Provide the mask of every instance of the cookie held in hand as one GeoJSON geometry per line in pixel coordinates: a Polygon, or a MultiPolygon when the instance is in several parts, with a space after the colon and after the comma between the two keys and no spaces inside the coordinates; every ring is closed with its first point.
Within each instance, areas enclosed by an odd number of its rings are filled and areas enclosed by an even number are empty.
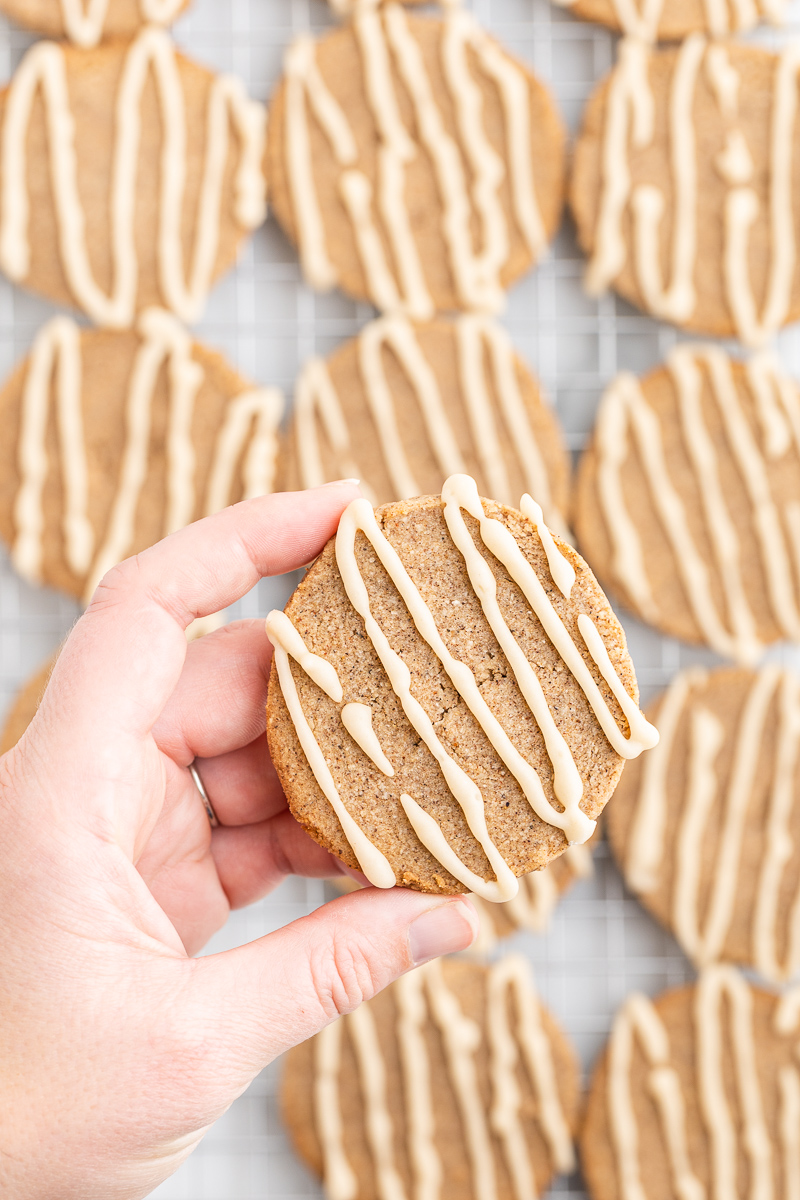
{"type": "Polygon", "coordinates": [[[275,648],[267,708],[267,729],[272,759],[293,813],[317,841],[380,887],[398,884],[440,894],[471,891],[489,900],[509,900],[517,893],[517,877],[543,866],[573,842],[587,841],[625,763],[658,739],[637,708],[637,685],[622,630],[592,574],[574,550],[550,533],[535,502],[523,496],[523,513],[480,498],[473,480],[460,474],[447,480],[441,494],[373,508],[365,499],[354,501],[343,514],[337,531],[281,613],[270,613],[266,628],[275,648]]]}
{"type": "Polygon", "coordinates": [[[276,217],[298,249],[306,279],[323,291],[338,284],[347,294],[370,301],[380,310],[427,321],[437,312],[458,309],[497,313],[504,305],[504,290],[537,262],[558,225],[563,199],[566,136],[552,96],[526,67],[513,58],[462,9],[448,6],[441,18],[420,17],[397,4],[359,8],[351,21],[315,42],[305,34],[290,46],[284,60],[284,76],[271,100],[268,145],[269,196],[276,217]]]}
{"type": "Polygon", "coordinates": [[[639,380],[626,372],[613,381],[602,398],[593,437],[577,471],[573,518],[579,546],[605,587],[641,618],[668,635],[709,646],[722,655],[748,664],[758,660],[766,644],[782,639],[800,643],[800,392],[772,358],[761,354],[744,363],[730,358],[719,347],[681,345],[672,352],[666,364],[639,380]]]}
{"type": "Polygon", "coordinates": [[[575,1169],[573,1142],[579,1107],[579,1068],[574,1050],[550,1013],[539,1003],[525,959],[514,955],[487,968],[465,960],[443,959],[411,971],[371,1000],[288,1053],[283,1077],[281,1110],[298,1155],[323,1179],[330,1199],[378,1200],[387,1194],[390,1179],[395,1196],[495,1196],[497,1200],[543,1195],[555,1175],[575,1169]]]}
{"type": "Polygon", "coordinates": [[[92,48],[105,38],[131,37],[144,25],[167,25],[174,21],[192,0],[0,0],[0,10],[19,23],[41,34],[55,38],[63,38],[83,48],[92,48]]]}
{"type": "Polygon", "coordinates": [[[101,576],[120,560],[151,545],[178,528],[241,499],[272,491],[282,397],[274,388],[253,388],[219,355],[197,343],[169,313],[152,308],[141,315],[133,331],[87,330],[60,316],[42,328],[29,354],[0,390],[0,412],[5,435],[0,439],[0,537],[9,546],[14,567],[28,581],[55,587],[88,602],[101,576]]]}
{"type": "Polygon", "coordinates": [[[753,45],[711,42],[695,33],[679,46],[653,49],[634,39],[621,42],[617,65],[591,96],[575,151],[569,194],[581,245],[590,257],[585,284],[593,295],[610,286],[650,314],[703,334],[737,338],[747,345],[761,347],[784,325],[800,317],[800,207],[794,194],[800,149],[800,124],[796,119],[799,48],[791,43],[778,55],[753,45]]]}
{"type": "Polygon", "coordinates": [[[212,283],[233,264],[243,237],[264,221],[266,185],[263,170],[266,113],[263,106],[249,99],[235,76],[218,76],[180,55],[166,31],[148,26],[131,42],[115,41],[88,51],[55,42],[36,42],[24,56],[0,98],[0,267],[10,279],[61,303],[81,308],[97,325],[116,328],[132,327],[137,313],[155,304],[166,308],[188,323],[199,319],[212,283]]]}
{"type": "Polygon", "coordinates": [[[647,1196],[670,1200],[741,1194],[745,1178],[769,1196],[791,1197],[797,1159],[797,1133],[800,1120],[800,1070],[796,1053],[800,1026],[800,992],[794,990],[781,998],[751,986],[733,967],[717,965],[702,972],[696,984],[665,993],[652,1001],[638,992],[629,997],[615,1019],[610,1041],[593,1074],[580,1141],[581,1165],[591,1200],[618,1200],[622,1196],[647,1196]]]}
{"type": "Polygon", "coordinates": [[[722,960],[754,968],[774,983],[790,979],[800,970],[800,859],[794,848],[800,845],[800,680],[790,672],[771,664],[756,671],[732,668],[707,671],[695,667],[680,673],[646,713],[661,733],[658,748],[625,771],[606,818],[608,839],[627,884],[652,914],[676,936],[683,950],[698,966],[722,960]]]}
{"type": "Polygon", "coordinates": [[[490,317],[468,314],[419,326],[401,317],[385,317],[368,323],[356,338],[345,343],[327,360],[311,359],[296,384],[293,423],[281,450],[277,490],[308,488],[347,477],[359,477],[364,496],[377,504],[438,492],[447,476],[455,472],[473,475],[480,491],[510,505],[525,491],[537,497],[549,526],[564,533],[568,499],[570,465],[561,428],[529,369],[516,354],[507,332],[490,317]]]}

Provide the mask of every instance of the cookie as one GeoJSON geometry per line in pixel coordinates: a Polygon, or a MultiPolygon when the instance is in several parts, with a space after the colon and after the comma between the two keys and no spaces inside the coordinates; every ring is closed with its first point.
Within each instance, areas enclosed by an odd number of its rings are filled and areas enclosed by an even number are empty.
{"type": "Polygon", "coordinates": [[[238,79],[215,75],[177,53],[166,31],[150,26],[130,42],[112,42],[89,51],[47,41],[35,43],[23,58],[9,85],[0,95],[0,267],[10,278],[59,303],[80,307],[99,326],[128,329],[143,308],[159,304],[189,323],[199,318],[212,282],[233,264],[241,240],[265,217],[265,108],[247,97],[238,79]]]}
{"type": "Polygon", "coordinates": [[[800,680],[791,673],[771,664],[755,672],[740,667],[707,671],[698,668],[682,671],[646,713],[662,734],[657,749],[625,772],[607,814],[607,836],[626,882],[650,912],[676,936],[684,951],[698,966],[721,960],[756,968],[773,983],[790,978],[800,970],[800,831],[800,802],[795,799],[800,773],[800,680]]]}
{"type": "Polygon", "coordinates": [[[5,717],[0,733],[0,755],[4,754],[18,742],[34,717],[50,677],[56,656],[53,656],[24,684],[14,699],[5,717]]]}
{"type": "Polygon", "coordinates": [[[573,518],[580,548],[604,585],[637,615],[666,634],[712,647],[720,654],[745,663],[756,662],[766,644],[781,639],[800,641],[800,398],[797,387],[769,356],[759,355],[744,363],[731,359],[719,347],[679,345],[665,364],[640,380],[626,373],[614,380],[602,398],[594,434],[577,472],[573,518]]]}
{"type": "Polygon", "coordinates": [[[787,1200],[795,1194],[799,1171],[800,1069],[798,1062],[800,1023],[800,993],[796,990],[780,998],[750,985],[732,966],[707,967],[696,984],[665,993],[654,1001],[634,992],[616,1017],[610,1041],[593,1075],[580,1142],[582,1169],[592,1200],[646,1197],[650,1200],[689,1200],[750,1194],[787,1200]]]}
{"type": "Polygon", "coordinates": [[[512,505],[525,490],[538,499],[549,525],[564,533],[570,468],[562,432],[553,411],[544,402],[535,379],[515,353],[507,332],[488,317],[471,314],[418,326],[401,317],[384,317],[365,326],[358,337],[342,345],[326,362],[316,357],[307,364],[296,385],[293,424],[282,451],[277,490],[305,488],[346,477],[358,477],[364,494],[376,504],[437,492],[450,472],[465,472],[475,477],[480,492],[512,505]]]}
{"type": "Polygon", "coordinates": [[[324,290],[338,284],[348,295],[372,301],[379,310],[425,320],[444,310],[501,311],[505,289],[538,261],[558,225],[562,204],[565,151],[565,133],[552,96],[527,68],[510,56],[465,12],[452,6],[438,19],[412,14],[396,3],[357,10],[351,22],[314,41],[304,34],[291,45],[284,59],[284,76],[271,100],[268,143],[268,173],[272,210],[299,252],[305,276],[313,287],[324,290]]]}
{"type": "Polygon", "coordinates": [[[759,348],[783,325],[800,317],[800,272],[797,259],[800,207],[794,201],[794,165],[800,157],[800,125],[794,120],[798,48],[791,44],[779,56],[755,46],[710,42],[695,33],[679,46],[653,50],[633,39],[621,43],[616,67],[590,98],[575,151],[569,195],[581,245],[590,257],[586,278],[587,291],[597,295],[609,286],[650,314],[706,334],[737,337],[746,344],[759,348]]]}
{"type": "Polygon", "coordinates": [[[694,32],[707,33],[716,38],[723,38],[732,33],[751,29],[762,19],[774,24],[784,22],[786,0],[755,0],[742,4],[735,0],[708,3],[704,0],[658,0],[641,3],[635,0],[555,0],[556,4],[578,17],[603,24],[618,32],[646,42],[679,40],[694,32]]]}
{"type": "Polygon", "coordinates": [[[0,0],[0,10],[19,23],[39,33],[56,38],[65,38],[84,49],[93,47],[104,38],[131,37],[145,24],[167,25],[174,21],[188,5],[191,0],[0,0]]]}
{"type": "Polygon", "coordinates": [[[271,755],[293,814],[317,841],[380,887],[398,885],[447,894],[469,890],[491,901],[511,900],[518,892],[517,877],[546,865],[572,842],[586,842],[627,758],[635,757],[658,737],[636,707],[637,685],[624,634],[589,569],[570,546],[550,534],[534,501],[523,496],[521,512],[480,498],[473,479],[460,474],[447,480],[441,494],[374,508],[363,498],[350,503],[333,537],[294,593],[284,613],[271,612],[266,629],[275,647],[267,704],[267,730],[271,755]]]}
{"type": "Polygon", "coordinates": [[[406,975],[373,999],[288,1053],[281,1087],[283,1116],[297,1153],[323,1181],[329,1200],[380,1200],[385,1196],[506,1200],[542,1195],[556,1174],[574,1170],[573,1142],[579,1103],[579,1069],[574,1051],[556,1022],[537,998],[526,961],[512,956],[488,968],[462,960],[435,961],[406,975]]]}
{"type": "Polygon", "coordinates": [[[30,353],[0,390],[0,537],[9,547],[15,568],[26,580],[54,587],[88,601],[102,575],[118,561],[149,546],[173,530],[240,499],[271,491],[282,398],[274,388],[251,388],[219,355],[195,342],[169,313],[153,308],[140,315],[135,331],[85,330],[63,316],[55,318],[40,330],[30,353]]]}

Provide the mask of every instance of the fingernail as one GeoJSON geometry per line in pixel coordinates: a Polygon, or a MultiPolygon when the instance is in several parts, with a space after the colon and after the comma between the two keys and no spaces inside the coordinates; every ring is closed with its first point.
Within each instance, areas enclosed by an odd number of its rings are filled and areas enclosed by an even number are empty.
{"type": "Polygon", "coordinates": [[[358,486],[360,483],[360,479],[354,478],[348,478],[334,481],[330,481],[322,486],[329,487],[347,485],[353,485],[358,486]]]}
{"type": "Polygon", "coordinates": [[[409,927],[409,952],[414,965],[419,965],[439,956],[464,950],[472,944],[477,934],[477,916],[471,906],[461,901],[447,903],[427,911],[417,918],[409,927]]]}

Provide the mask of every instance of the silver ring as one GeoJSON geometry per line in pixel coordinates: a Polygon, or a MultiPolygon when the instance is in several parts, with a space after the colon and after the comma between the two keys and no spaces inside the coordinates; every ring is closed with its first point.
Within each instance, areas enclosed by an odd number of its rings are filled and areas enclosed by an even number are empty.
{"type": "Polygon", "coordinates": [[[200,776],[193,762],[188,768],[200,795],[212,829],[220,826],[220,824],[200,776]]]}

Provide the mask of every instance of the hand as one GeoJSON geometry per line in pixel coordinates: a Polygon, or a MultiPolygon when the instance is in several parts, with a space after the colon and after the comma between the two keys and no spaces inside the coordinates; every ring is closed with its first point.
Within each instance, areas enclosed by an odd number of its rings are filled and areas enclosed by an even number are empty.
{"type": "Polygon", "coordinates": [[[243,503],[185,529],[108,573],[59,656],[38,714],[18,746],[0,760],[0,1193],[12,1200],[112,1200],[144,1196],[178,1167],[209,1127],[272,1058],[378,991],[413,964],[472,943],[477,922],[468,900],[371,889],[336,900],[298,922],[236,950],[199,959],[190,957],[226,919],[230,907],[251,903],[291,872],[319,876],[337,873],[339,865],[293,822],[268,759],[264,710],[271,649],[260,621],[240,622],[187,646],[184,630],[196,616],[210,614],[237,600],[262,577],[295,568],[318,554],[356,490],[344,483],[305,493],[277,495],[243,503]],[[213,832],[187,766],[197,756],[201,774],[222,825],[213,832]]]}

